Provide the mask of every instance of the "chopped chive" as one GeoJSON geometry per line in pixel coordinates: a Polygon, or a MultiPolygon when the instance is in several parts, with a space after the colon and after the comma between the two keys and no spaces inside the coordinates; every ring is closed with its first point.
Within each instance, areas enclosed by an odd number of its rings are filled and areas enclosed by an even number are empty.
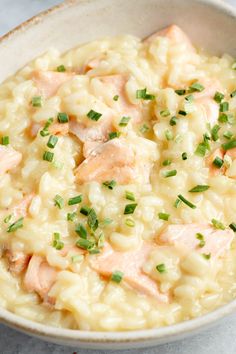
{"type": "Polygon", "coordinates": [[[188,156],[187,158],[187,153],[185,152],[183,152],[181,156],[182,158],[182,160],[187,160],[188,156]]]}
{"type": "Polygon", "coordinates": [[[163,117],[166,117],[170,115],[170,111],[167,109],[165,110],[160,111],[160,115],[163,117]]]}
{"type": "Polygon", "coordinates": [[[54,158],[54,153],[53,153],[49,151],[45,151],[43,155],[43,160],[50,162],[52,162],[54,158]]]}
{"type": "Polygon", "coordinates": [[[172,160],[171,159],[167,159],[163,161],[162,164],[164,166],[169,166],[172,162],[172,160]]]}
{"type": "Polygon", "coordinates": [[[88,250],[92,250],[95,246],[95,242],[87,239],[80,238],[76,243],[76,246],[83,249],[88,250]]]}
{"type": "Polygon", "coordinates": [[[165,132],[165,136],[168,141],[173,140],[174,137],[172,132],[170,130],[166,130],[165,132]]]}
{"type": "Polygon", "coordinates": [[[81,262],[84,258],[84,256],[82,255],[73,255],[75,256],[71,256],[71,260],[73,264],[74,263],[81,262]]]}
{"type": "Polygon", "coordinates": [[[169,123],[172,127],[173,126],[177,124],[178,118],[175,116],[174,116],[170,119],[169,123]]]}
{"type": "Polygon", "coordinates": [[[220,104],[224,98],[224,94],[217,91],[216,92],[214,96],[214,100],[218,103],[220,104]]]}
{"type": "Polygon", "coordinates": [[[1,144],[4,145],[9,145],[10,142],[9,137],[10,136],[3,136],[1,140],[1,144]]]}
{"type": "Polygon", "coordinates": [[[181,202],[181,201],[178,197],[175,201],[173,206],[176,208],[178,208],[180,206],[181,202]]]}
{"type": "Polygon", "coordinates": [[[232,98],[236,96],[236,91],[235,89],[232,93],[231,91],[230,97],[232,98]]]}
{"type": "Polygon", "coordinates": [[[98,228],[98,224],[99,224],[98,222],[97,215],[94,209],[92,208],[91,208],[88,214],[88,216],[87,223],[90,229],[94,231],[98,228]]]}
{"type": "Polygon", "coordinates": [[[204,134],[203,137],[203,142],[199,143],[195,151],[195,154],[201,157],[204,157],[206,153],[207,150],[210,150],[210,146],[208,141],[210,138],[211,137],[207,135],[209,134],[204,134]]]}
{"type": "Polygon", "coordinates": [[[119,271],[114,271],[111,276],[111,280],[117,283],[120,283],[122,281],[124,274],[123,272],[119,271]]]}
{"type": "Polygon", "coordinates": [[[166,178],[174,176],[178,175],[177,174],[177,170],[168,170],[170,171],[165,171],[163,172],[163,176],[166,178]]]}
{"type": "Polygon", "coordinates": [[[229,103],[225,101],[225,102],[220,103],[220,112],[225,112],[229,110],[229,103]]]}
{"type": "Polygon", "coordinates": [[[69,115],[68,117],[67,113],[63,112],[59,112],[61,113],[58,113],[57,118],[59,123],[64,123],[62,124],[69,122],[69,115]]]}
{"type": "Polygon", "coordinates": [[[213,141],[217,141],[219,138],[218,131],[220,130],[220,126],[216,124],[216,126],[215,124],[211,130],[211,137],[213,141]]]}
{"type": "Polygon", "coordinates": [[[224,150],[226,151],[232,149],[236,147],[236,139],[232,140],[231,141],[221,145],[224,150]]]}
{"type": "Polygon", "coordinates": [[[178,114],[185,116],[187,115],[187,112],[183,110],[179,110],[178,114]]]}
{"type": "Polygon", "coordinates": [[[7,223],[11,220],[12,216],[11,214],[7,216],[4,218],[4,223],[7,223]]]}
{"type": "Polygon", "coordinates": [[[115,180],[110,180],[112,181],[106,181],[102,183],[104,186],[111,190],[113,190],[116,185],[117,184],[115,180]]]}
{"type": "Polygon", "coordinates": [[[205,242],[204,237],[201,233],[197,233],[196,236],[196,238],[200,241],[199,244],[200,249],[201,248],[205,246],[205,242]]]}
{"type": "Polygon", "coordinates": [[[118,101],[119,97],[119,95],[115,95],[113,98],[114,101],[118,101]]]}
{"type": "Polygon", "coordinates": [[[217,229],[225,230],[225,227],[222,222],[219,221],[215,219],[212,219],[211,221],[213,226],[217,229]]]}
{"type": "Polygon", "coordinates": [[[195,205],[189,201],[180,194],[179,196],[178,194],[178,198],[184,203],[191,208],[194,209],[196,208],[196,205],[195,205]]]}
{"type": "Polygon", "coordinates": [[[67,213],[67,221],[74,221],[77,215],[76,212],[71,212],[73,213],[67,213]]]}
{"type": "Polygon", "coordinates": [[[119,126],[125,127],[126,126],[127,126],[131,118],[127,116],[123,116],[120,122],[119,121],[119,126]]]}
{"type": "Polygon", "coordinates": [[[186,95],[185,99],[187,102],[192,103],[194,100],[194,96],[191,94],[187,96],[186,95]]]}
{"type": "Polygon", "coordinates": [[[221,123],[225,123],[229,122],[229,118],[233,116],[230,114],[225,113],[221,113],[218,118],[218,121],[221,123]]]}
{"type": "Polygon", "coordinates": [[[75,205],[81,203],[82,199],[82,195],[78,195],[78,196],[73,197],[68,200],[68,205],[75,205]]]}
{"type": "Polygon", "coordinates": [[[40,131],[40,135],[43,137],[48,136],[50,134],[48,130],[49,126],[53,123],[53,118],[49,118],[46,122],[43,129],[40,131]]]}
{"type": "Polygon", "coordinates": [[[126,205],[124,210],[124,214],[133,214],[137,206],[137,203],[131,203],[133,204],[128,204],[126,205]]]}
{"type": "Polygon", "coordinates": [[[80,213],[86,216],[88,216],[89,212],[90,212],[91,208],[87,206],[82,206],[80,210],[80,213]]]}
{"type": "Polygon", "coordinates": [[[149,127],[145,124],[143,124],[140,128],[139,130],[142,134],[146,133],[149,129],[149,127]]]}
{"type": "Polygon", "coordinates": [[[58,137],[54,135],[51,135],[49,138],[48,143],[47,141],[47,146],[50,148],[54,148],[56,145],[58,141],[58,137]]]}
{"type": "Polygon", "coordinates": [[[125,224],[129,227],[134,227],[135,225],[135,221],[133,220],[134,219],[128,218],[125,220],[125,224]]]}
{"type": "Polygon", "coordinates": [[[116,132],[118,131],[114,132],[111,132],[108,134],[109,138],[109,140],[111,140],[115,138],[119,138],[121,134],[121,132],[116,132]]]}
{"type": "Polygon", "coordinates": [[[100,222],[99,225],[100,227],[104,227],[111,224],[113,221],[113,220],[109,218],[106,218],[100,222]]]}
{"type": "Polygon", "coordinates": [[[192,86],[191,84],[189,88],[189,92],[200,92],[204,90],[204,86],[197,82],[193,83],[192,86]]]}
{"type": "Polygon", "coordinates": [[[223,134],[223,138],[224,137],[229,140],[233,137],[233,133],[229,131],[227,131],[223,134]]]}
{"type": "Polygon", "coordinates": [[[171,215],[167,213],[163,213],[162,212],[158,213],[158,215],[159,219],[163,220],[168,221],[168,220],[170,216],[171,215]]]}
{"type": "Polygon", "coordinates": [[[54,234],[53,232],[53,241],[52,246],[57,250],[61,250],[64,246],[64,244],[60,239],[61,236],[60,233],[55,232],[54,234]]]}
{"type": "Polygon", "coordinates": [[[231,69],[232,68],[234,70],[236,70],[236,60],[232,65],[231,69]]]}
{"type": "Polygon", "coordinates": [[[87,232],[84,226],[80,223],[76,226],[75,231],[81,238],[86,239],[87,239],[87,232]]]}
{"type": "Polygon", "coordinates": [[[175,92],[176,94],[181,96],[186,94],[186,90],[184,89],[179,89],[175,90],[175,92]]]}
{"type": "Polygon", "coordinates": [[[232,223],[228,226],[235,232],[236,232],[236,223],[232,223]]]}
{"type": "Polygon", "coordinates": [[[87,117],[91,119],[92,120],[97,121],[101,118],[102,114],[93,110],[91,110],[87,113],[87,117]]]}
{"type": "Polygon", "coordinates": [[[53,201],[54,199],[54,206],[56,206],[60,209],[62,209],[64,205],[64,200],[61,196],[57,194],[54,198],[53,201]]]}
{"type": "Polygon", "coordinates": [[[143,89],[137,90],[136,93],[136,99],[150,100],[154,100],[155,99],[155,95],[154,95],[147,93],[147,89],[145,88],[143,89]]]}
{"type": "Polygon", "coordinates": [[[42,129],[40,132],[40,135],[43,137],[50,135],[50,132],[47,130],[42,129]]]}
{"type": "Polygon", "coordinates": [[[125,191],[125,198],[128,200],[135,201],[135,196],[133,192],[129,191],[125,191]]]}
{"type": "Polygon", "coordinates": [[[166,268],[164,263],[160,263],[162,264],[158,264],[156,267],[156,269],[159,273],[163,273],[166,272],[166,268]]]}
{"type": "Polygon", "coordinates": [[[202,256],[207,260],[209,260],[211,257],[211,253],[207,254],[203,253],[202,256]]]}
{"type": "Polygon", "coordinates": [[[97,248],[93,248],[89,250],[89,254],[99,254],[100,252],[101,251],[97,248]]]}
{"type": "Polygon", "coordinates": [[[34,98],[33,96],[31,103],[33,107],[42,107],[42,97],[40,96],[35,96],[34,98]]]}
{"type": "Polygon", "coordinates": [[[8,227],[7,230],[8,233],[16,231],[18,229],[23,227],[23,222],[24,218],[22,217],[20,218],[8,227]]]}
{"type": "Polygon", "coordinates": [[[217,156],[213,161],[214,166],[218,168],[221,168],[224,162],[222,158],[221,160],[221,158],[217,156]]]}
{"type": "Polygon", "coordinates": [[[207,190],[211,187],[208,185],[198,185],[189,190],[189,192],[193,193],[202,192],[207,190]]]}
{"type": "Polygon", "coordinates": [[[57,67],[57,71],[60,72],[65,72],[66,70],[65,66],[64,65],[60,65],[57,67]]]}
{"type": "Polygon", "coordinates": [[[98,248],[103,248],[104,246],[105,241],[105,237],[103,232],[101,232],[98,238],[97,244],[98,248]]]}

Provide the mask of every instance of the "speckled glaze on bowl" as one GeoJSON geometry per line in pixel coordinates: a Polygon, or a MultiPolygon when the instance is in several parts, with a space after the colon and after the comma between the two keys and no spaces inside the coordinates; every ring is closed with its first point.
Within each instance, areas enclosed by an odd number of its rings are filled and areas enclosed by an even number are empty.
{"type": "MultiPolygon", "coordinates": [[[[128,33],[144,37],[161,28],[172,23],[179,25],[186,31],[197,46],[206,48],[209,53],[220,54],[226,52],[236,55],[235,29],[236,25],[236,10],[219,0],[69,0],[39,15],[24,23],[0,39],[0,56],[1,60],[0,73],[0,82],[30,61],[44,52],[51,47],[56,47],[63,52],[77,45],[100,37],[128,33]]],[[[81,348],[106,349],[122,349],[153,346],[163,343],[169,342],[189,336],[215,324],[224,317],[236,311],[236,299],[228,304],[208,314],[195,319],[167,327],[155,329],[126,332],[92,332],[49,327],[23,318],[3,309],[0,309],[0,321],[7,325],[25,333],[52,342],[81,348]]]]}

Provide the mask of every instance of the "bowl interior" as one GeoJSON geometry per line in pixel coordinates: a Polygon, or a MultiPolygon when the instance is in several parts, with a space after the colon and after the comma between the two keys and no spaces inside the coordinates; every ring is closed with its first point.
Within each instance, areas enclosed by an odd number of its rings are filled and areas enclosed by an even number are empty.
{"type": "Polygon", "coordinates": [[[4,37],[0,48],[1,65],[0,70],[0,82],[31,60],[52,47],[56,47],[61,51],[65,51],[81,43],[103,37],[129,33],[137,36],[144,37],[169,24],[175,23],[183,28],[197,46],[204,47],[210,52],[217,54],[227,52],[236,54],[236,47],[234,38],[235,28],[235,19],[231,7],[218,0],[136,0],[69,0],[62,5],[42,15],[19,27],[18,30],[4,37]]]}

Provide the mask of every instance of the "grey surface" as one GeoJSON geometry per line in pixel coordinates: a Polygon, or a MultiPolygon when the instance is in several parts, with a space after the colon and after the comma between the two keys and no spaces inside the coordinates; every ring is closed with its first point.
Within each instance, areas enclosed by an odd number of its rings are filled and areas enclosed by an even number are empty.
{"type": "MultiPolygon", "coordinates": [[[[177,342],[156,347],[157,348],[123,351],[111,351],[108,353],[117,354],[205,354],[236,354],[236,316],[231,316],[222,322],[217,327],[190,338],[177,342]]],[[[102,353],[102,351],[78,350],[66,347],[50,344],[34,338],[27,336],[1,325],[0,326],[0,354],[63,354],[71,354],[75,351],[79,354],[95,354],[102,353]]],[[[0,0],[0,35],[2,35],[26,19],[45,9],[61,2],[58,0],[0,0]]],[[[228,2],[236,5],[236,0],[232,0],[228,2]]]]}

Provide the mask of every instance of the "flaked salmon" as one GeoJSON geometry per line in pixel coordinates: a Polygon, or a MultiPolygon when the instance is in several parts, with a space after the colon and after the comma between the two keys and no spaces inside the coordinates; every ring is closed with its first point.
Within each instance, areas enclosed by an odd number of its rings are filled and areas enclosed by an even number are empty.
{"type": "Polygon", "coordinates": [[[20,163],[22,158],[22,154],[11,147],[10,146],[6,146],[0,145],[0,175],[1,175],[13,169],[20,163]]]}
{"type": "Polygon", "coordinates": [[[100,145],[92,151],[89,155],[79,166],[76,170],[76,178],[78,183],[83,183],[92,181],[103,182],[109,180],[115,179],[118,183],[123,184],[129,183],[135,176],[135,155],[133,150],[131,146],[125,142],[125,140],[116,138],[109,141],[105,143],[100,145]]]}
{"type": "Polygon", "coordinates": [[[176,25],[171,25],[153,34],[145,39],[144,42],[149,43],[150,43],[156,38],[162,36],[160,37],[165,37],[169,38],[172,42],[177,44],[180,43],[185,44],[187,49],[191,52],[195,52],[195,49],[192,44],[190,40],[186,34],[185,33],[185,32],[176,25]]]}
{"type": "Polygon", "coordinates": [[[142,272],[142,268],[154,246],[150,243],[146,242],[143,242],[140,248],[136,250],[132,251],[124,252],[120,252],[113,250],[111,246],[107,242],[101,255],[97,256],[96,259],[91,261],[92,268],[100,274],[105,277],[111,277],[112,273],[116,271],[121,271],[124,275],[123,280],[131,287],[139,292],[149,296],[153,296],[160,302],[168,303],[168,295],[160,293],[156,282],[142,272]]]}
{"type": "Polygon", "coordinates": [[[215,228],[209,224],[177,224],[167,226],[165,230],[161,234],[158,238],[158,242],[159,241],[180,247],[187,251],[192,250],[196,250],[203,254],[210,254],[212,258],[216,258],[222,256],[230,247],[232,241],[234,237],[234,233],[231,229],[221,230],[215,228]],[[197,238],[197,234],[202,234],[204,242],[203,248],[199,246],[199,239],[197,238]]]}
{"type": "Polygon", "coordinates": [[[32,74],[32,79],[36,85],[37,88],[41,95],[42,94],[45,98],[49,98],[54,95],[55,95],[61,85],[70,80],[74,77],[75,73],[70,72],[66,72],[44,71],[34,71],[32,74]]]}
{"type": "Polygon", "coordinates": [[[35,292],[47,303],[54,304],[54,299],[50,298],[48,294],[51,288],[55,282],[57,277],[57,270],[49,265],[46,260],[46,259],[42,257],[37,255],[33,255],[30,260],[27,270],[25,274],[23,282],[25,289],[29,292],[35,292]]]}

